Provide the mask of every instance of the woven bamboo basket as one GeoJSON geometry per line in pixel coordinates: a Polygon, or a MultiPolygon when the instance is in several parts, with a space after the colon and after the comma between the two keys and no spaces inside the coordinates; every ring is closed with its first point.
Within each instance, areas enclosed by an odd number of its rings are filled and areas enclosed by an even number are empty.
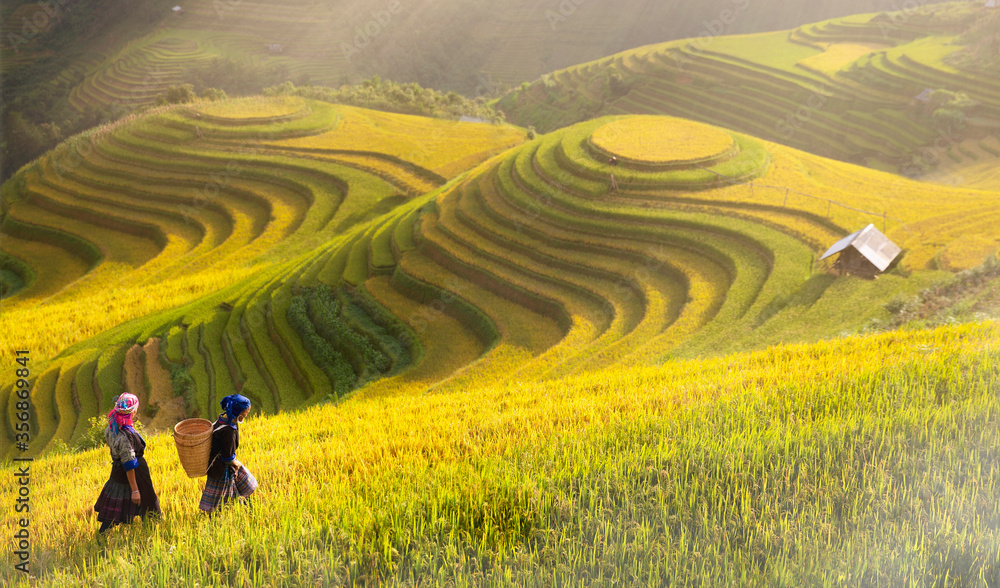
{"type": "Polygon", "coordinates": [[[189,477],[194,478],[206,475],[208,467],[212,436],[213,423],[205,419],[194,418],[181,421],[174,426],[174,439],[181,464],[189,477]]]}

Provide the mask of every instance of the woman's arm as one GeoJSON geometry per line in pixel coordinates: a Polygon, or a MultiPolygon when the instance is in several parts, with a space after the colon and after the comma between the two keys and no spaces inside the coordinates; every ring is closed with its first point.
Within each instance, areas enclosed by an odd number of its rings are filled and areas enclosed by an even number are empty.
{"type": "Polygon", "coordinates": [[[136,505],[139,505],[141,501],[141,495],[137,487],[135,476],[135,469],[131,469],[125,472],[132,491],[131,496],[131,502],[136,505]]]}
{"type": "Polygon", "coordinates": [[[138,459],[137,459],[129,437],[125,432],[121,432],[109,439],[113,456],[120,460],[132,491],[131,496],[131,500],[134,504],[139,505],[141,500],[141,495],[138,489],[135,477],[135,470],[138,466],[138,459]]]}

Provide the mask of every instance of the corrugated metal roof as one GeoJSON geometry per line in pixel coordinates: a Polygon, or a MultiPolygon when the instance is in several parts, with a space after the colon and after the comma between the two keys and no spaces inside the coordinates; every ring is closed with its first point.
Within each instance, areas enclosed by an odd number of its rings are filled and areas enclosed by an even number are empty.
{"type": "Polygon", "coordinates": [[[852,242],[861,232],[860,230],[840,240],[827,251],[820,259],[821,260],[840,252],[850,246],[852,242]]]}
{"type": "Polygon", "coordinates": [[[880,271],[885,271],[902,250],[876,228],[873,223],[868,226],[844,238],[831,247],[820,259],[825,259],[850,247],[854,247],[880,271]]]}

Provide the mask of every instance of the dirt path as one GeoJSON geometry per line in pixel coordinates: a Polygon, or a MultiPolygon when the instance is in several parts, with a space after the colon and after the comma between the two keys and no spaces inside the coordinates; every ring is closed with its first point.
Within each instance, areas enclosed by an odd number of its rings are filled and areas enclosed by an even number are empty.
{"type": "Polygon", "coordinates": [[[145,346],[135,345],[127,352],[124,364],[126,391],[136,395],[139,399],[140,405],[138,420],[149,433],[171,429],[176,422],[184,419],[186,414],[186,405],[183,397],[174,395],[169,372],[159,362],[160,339],[151,337],[145,346]],[[147,415],[155,413],[153,417],[147,415]]]}
{"type": "Polygon", "coordinates": [[[145,355],[145,371],[150,386],[149,407],[158,407],[155,417],[145,424],[149,432],[171,429],[178,422],[186,417],[186,408],[185,399],[181,396],[175,396],[169,371],[159,361],[161,338],[151,338],[143,348],[145,355]]]}
{"type": "Polygon", "coordinates": [[[145,384],[143,349],[138,345],[134,345],[127,352],[124,364],[125,378],[125,391],[138,397],[140,404],[138,415],[138,420],[145,426],[149,419],[144,416],[148,400],[148,393],[145,384]]]}

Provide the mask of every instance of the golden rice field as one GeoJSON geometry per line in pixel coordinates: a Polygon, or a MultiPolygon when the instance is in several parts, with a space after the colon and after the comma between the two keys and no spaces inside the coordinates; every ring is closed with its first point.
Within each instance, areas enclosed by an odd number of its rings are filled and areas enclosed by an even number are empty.
{"type": "MultiPolygon", "coordinates": [[[[176,241],[140,266],[106,257],[76,281],[65,256],[66,268],[44,264],[26,241],[22,258],[39,260],[39,277],[31,289],[3,302],[9,338],[45,361],[72,347],[90,362],[105,344],[142,343],[170,328],[224,337],[214,355],[208,347],[195,393],[204,407],[215,393],[202,388],[227,373],[237,382],[268,387],[277,408],[287,398],[324,396],[325,378],[293,358],[304,350],[281,316],[257,339],[241,308],[260,307],[267,316],[286,311],[295,286],[361,287],[416,335],[417,356],[448,357],[451,371],[473,363],[496,364],[498,376],[518,357],[516,372],[530,379],[556,377],[623,362],[653,363],[671,354],[694,357],[712,349],[734,350],[781,341],[782,309],[825,271],[815,258],[842,236],[873,221],[906,250],[900,266],[910,271],[970,269],[1000,247],[994,216],[1000,212],[989,192],[926,185],[740,136],[740,156],[715,165],[726,172],[759,164],[751,180],[724,186],[712,172],[618,170],[620,192],[608,193],[605,162],[584,147],[613,128],[621,138],[631,118],[599,120],[539,139],[493,159],[443,189],[415,198],[445,179],[401,155],[408,149],[404,135],[415,145],[423,138],[438,167],[489,155],[490,136],[497,152],[521,137],[517,130],[435,121],[337,106],[337,128],[310,137],[273,139],[299,123],[282,113],[304,111],[298,99],[277,98],[269,112],[264,99],[234,101],[234,113],[256,104],[246,127],[273,126],[263,137],[199,138],[191,131],[199,122],[183,109],[166,110],[104,132],[75,169],[61,173],[65,152],[56,152],[23,176],[26,198],[51,200],[42,216],[22,218],[42,224],[65,207],[100,206],[119,224],[102,225],[99,217],[73,221],[93,224],[98,245],[112,251],[114,240],[133,237],[115,229],[127,220],[153,222],[188,214],[187,225],[165,224],[168,233],[181,226],[200,228],[205,237],[176,241]],[[480,342],[462,352],[439,353],[442,331],[426,332],[428,297],[450,300],[458,283],[464,284],[458,297],[481,324],[466,327],[464,338],[480,342]],[[115,211],[137,191],[143,200],[141,217],[115,211]],[[217,185],[220,195],[198,208],[197,189],[217,185]],[[221,184],[209,170],[226,161],[229,175],[221,184]],[[19,334],[18,325],[43,322],[50,328],[19,334]],[[377,278],[386,274],[397,294],[391,295],[377,278]],[[770,321],[767,338],[756,334],[762,322],[770,321]],[[109,338],[97,336],[132,320],[109,338]],[[218,307],[238,309],[228,320],[218,307]],[[380,141],[397,149],[374,151],[380,141]],[[417,296],[412,279],[428,290],[417,296]]],[[[809,305],[822,319],[813,326],[812,337],[880,316],[877,302],[864,314],[830,321],[831,312],[847,302],[818,290],[809,305]]],[[[935,277],[887,277],[877,300],[912,295],[935,277]]],[[[426,382],[405,372],[379,385],[389,390],[397,382],[426,382]]],[[[670,121],[683,131],[704,126],[670,121]]],[[[433,319],[456,309],[433,308],[433,319]]],[[[329,107],[307,103],[312,115],[329,107]]],[[[460,325],[472,315],[451,315],[460,325]]],[[[12,361],[14,346],[1,351],[12,361]]]]}
{"type": "Polygon", "coordinates": [[[275,96],[271,97],[254,96],[215,102],[204,102],[197,105],[196,110],[202,114],[227,119],[247,119],[270,118],[296,115],[306,109],[306,100],[298,97],[286,96],[275,96]]]}
{"type": "Polygon", "coordinates": [[[798,64],[805,68],[811,69],[829,75],[834,75],[860,58],[876,51],[891,47],[891,45],[872,43],[828,43],[823,45],[823,52],[800,60],[798,64]]]}
{"type": "Polygon", "coordinates": [[[430,170],[449,179],[481,162],[481,154],[499,146],[512,147],[523,140],[524,135],[508,127],[487,124],[427,119],[423,117],[385,113],[340,105],[339,111],[348,114],[336,129],[323,134],[283,140],[275,143],[282,147],[304,151],[334,149],[380,153],[396,157],[430,170]]]}
{"type": "MultiPolygon", "coordinates": [[[[2,302],[4,319],[0,328],[0,359],[12,362],[13,339],[44,359],[123,322],[179,306],[220,290],[267,268],[272,262],[261,264],[261,255],[282,247],[293,227],[315,230],[321,227],[303,223],[311,208],[299,197],[279,193],[253,171],[257,161],[266,166],[267,150],[285,146],[279,135],[251,133],[245,138],[200,147],[197,139],[168,147],[172,153],[189,148],[191,164],[155,164],[162,155],[145,144],[143,134],[173,132],[154,117],[121,125],[97,139],[80,165],[66,174],[59,171],[77,161],[75,153],[54,152],[38,163],[43,173],[79,191],[78,180],[114,189],[100,197],[118,207],[128,200],[131,189],[163,193],[166,205],[158,207],[157,214],[198,208],[198,198],[225,204],[225,210],[198,209],[198,224],[219,227],[221,243],[210,243],[209,235],[196,247],[174,253],[165,249],[144,264],[108,258],[84,276],[80,259],[50,245],[0,234],[0,248],[40,269],[37,282],[28,292],[2,302]],[[263,209],[224,193],[228,190],[236,194],[262,193],[272,211],[262,219],[263,209]],[[211,167],[199,171],[198,157],[221,161],[223,173],[213,179],[211,167]],[[126,132],[136,139],[123,149],[118,145],[126,132]],[[47,324],[44,330],[20,328],[26,324],[47,324]],[[185,173],[181,188],[169,185],[185,173]],[[225,185],[218,198],[214,196],[219,185],[225,185]],[[229,150],[238,150],[242,155],[229,155],[229,150]]],[[[521,140],[522,132],[485,125],[467,125],[410,116],[371,112],[339,106],[340,132],[326,133],[306,144],[330,152],[377,150],[379,145],[427,145],[436,166],[457,170],[521,140]],[[373,120],[387,131],[380,135],[373,120]]],[[[300,112],[306,104],[301,98],[259,97],[197,104],[197,112],[259,125],[260,119],[300,112]]],[[[354,190],[347,184],[349,201],[356,198],[361,207],[371,206],[373,197],[390,196],[395,189],[369,172],[354,190]],[[368,185],[374,178],[381,186],[368,185]]],[[[292,190],[312,189],[314,201],[338,207],[344,219],[355,213],[350,205],[339,204],[341,186],[318,183],[292,190]]],[[[408,178],[407,164],[421,167],[425,152],[406,149],[387,153],[397,159],[376,164],[408,178]]],[[[96,231],[113,239],[131,238],[125,233],[106,231],[92,221],[79,222],[81,235],[96,231]]],[[[334,156],[316,167],[352,165],[334,156]]],[[[329,239],[319,235],[301,236],[306,246],[329,239]]],[[[435,181],[424,176],[418,180],[421,193],[435,181]]],[[[112,252],[134,254],[136,247],[120,247],[112,252]]],[[[41,211],[50,222],[61,223],[53,213],[41,211]]],[[[175,109],[156,115],[170,117],[183,109],[175,109]]],[[[13,215],[21,213],[15,204],[13,215]]]]}
{"type": "Polygon", "coordinates": [[[733,138],[721,129],[687,120],[650,116],[636,116],[609,123],[597,129],[590,138],[593,145],[604,152],[618,156],[626,160],[654,163],[675,163],[689,161],[702,161],[717,157],[733,147],[733,138]]]}
{"type": "Polygon", "coordinates": [[[922,180],[952,186],[958,185],[995,192],[1000,190],[1000,142],[1000,138],[990,137],[980,140],[968,140],[960,144],[961,150],[953,149],[952,153],[958,160],[943,154],[939,165],[921,177],[922,180]]]}
{"type": "MultiPolygon", "coordinates": [[[[184,476],[168,435],[150,437],[147,456],[163,510],[162,520],[113,531],[105,541],[96,538],[91,504],[107,474],[105,449],[47,458],[31,464],[33,568],[39,586],[98,583],[162,586],[183,584],[252,586],[457,584],[487,586],[612,583],[629,585],[766,583],[775,576],[794,584],[902,584],[914,579],[988,585],[997,579],[1000,478],[996,468],[1000,335],[995,323],[840,339],[646,368],[614,369],[543,383],[516,382],[476,385],[475,369],[466,384],[427,394],[371,397],[362,393],[347,401],[283,415],[252,418],[243,425],[239,457],[262,482],[250,508],[231,508],[210,520],[197,512],[201,482],[184,476]]],[[[11,502],[15,488],[9,476],[4,479],[0,499],[11,502]]],[[[12,535],[16,517],[4,510],[3,534],[12,535]]],[[[2,573],[14,586],[27,582],[6,567],[2,573]]]]}
{"type": "MultiPolygon", "coordinates": [[[[3,302],[1,361],[13,365],[17,349],[31,349],[32,558],[36,585],[247,586],[363,585],[893,585],[1000,582],[1000,470],[996,468],[1000,333],[996,321],[871,333],[917,294],[970,277],[955,272],[980,266],[985,286],[997,283],[986,262],[1000,250],[1000,206],[994,192],[929,184],[828,159],[743,134],[672,118],[614,116],[582,123],[526,141],[523,129],[394,115],[285,97],[164,108],[67,143],[3,185],[8,213],[0,248],[33,266],[36,281],[3,302]],[[108,472],[104,449],[69,450],[87,440],[91,416],[105,414],[113,396],[128,389],[143,399],[140,421],[153,428],[160,408],[212,418],[221,397],[240,391],[252,398],[256,414],[244,425],[239,456],[263,483],[251,508],[232,508],[209,520],[196,511],[201,482],[184,477],[166,434],[151,434],[148,456],[165,517],[96,537],[91,504],[108,472]],[[834,241],[873,222],[905,250],[899,266],[875,280],[835,275],[818,258],[834,241]],[[616,167],[617,190],[610,185],[607,152],[650,165],[616,167]],[[23,334],[21,324],[47,325],[23,334]]],[[[0,379],[0,455],[15,457],[16,379],[0,379]]],[[[0,501],[11,502],[18,489],[9,476],[0,485],[0,501]]],[[[10,537],[19,521],[5,510],[0,532],[10,537]]],[[[27,580],[3,567],[4,584],[27,580]]]]}

